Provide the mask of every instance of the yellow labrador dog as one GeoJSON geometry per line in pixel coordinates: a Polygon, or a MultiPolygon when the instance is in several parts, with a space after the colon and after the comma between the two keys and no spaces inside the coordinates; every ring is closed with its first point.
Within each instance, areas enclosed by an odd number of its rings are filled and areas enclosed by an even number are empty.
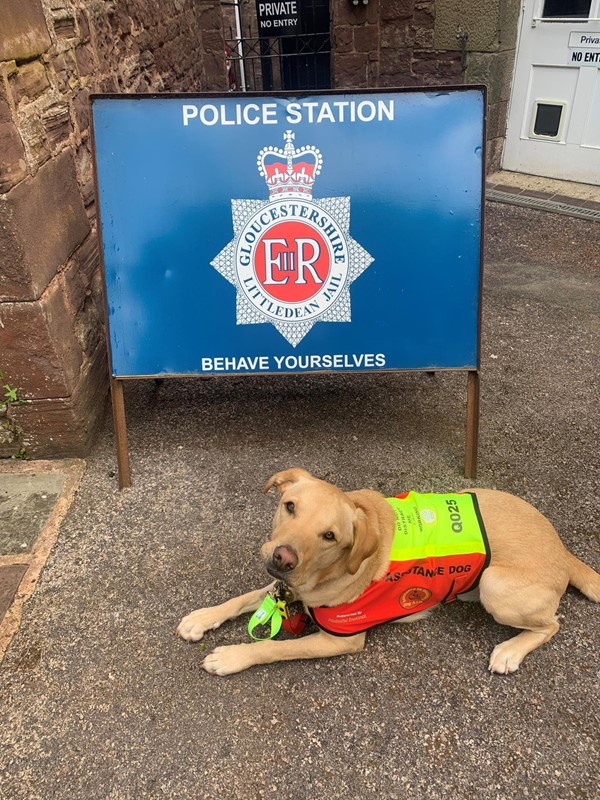
{"type": "MultiPolygon", "coordinates": [[[[387,573],[396,524],[395,511],[382,495],[369,489],[345,492],[297,467],[272,475],[264,490],[276,487],[280,494],[271,538],[260,550],[268,572],[284,583],[307,608],[332,607],[351,602],[387,573]]],[[[488,666],[492,672],[504,674],[515,672],[526,655],[550,639],[559,629],[556,614],[560,599],[570,583],[592,600],[600,603],[600,575],[566,550],[550,522],[530,504],[507,493],[486,489],[474,489],[489,544],[489,559],[480,577],[478,591],[480,601],[498,623],[522,630],[519,634],[495,646],[488,666]]],[[[217,648],[205,657],[203,667],[207,672],[221,676],[236,673],[254,665],[284,660],[327,657],[363,650],[366,634],[334,635],[322,630],[297,639],[268,640],[217,648]]],[[[207,631],[218,628],[225,621],[258,609],[273,584],[215,606],[199,609],[183,618],[177,632],[188,641],[199,641],[207,631]]],[[[428,612],[421,612],[405,618],[412,621],[428,612]]]]}

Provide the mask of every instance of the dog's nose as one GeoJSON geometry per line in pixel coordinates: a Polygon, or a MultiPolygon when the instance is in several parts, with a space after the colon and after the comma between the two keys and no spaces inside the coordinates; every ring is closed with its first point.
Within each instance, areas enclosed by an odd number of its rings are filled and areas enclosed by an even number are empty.
{"type": "Polygon", "coordinates": [[[296,554],[287,546],[279,546],[275,548],[272,558],[273,563],[277,570],[284,572],[288,572],[292,570],[296,567],[298,560],[296,554]]]}

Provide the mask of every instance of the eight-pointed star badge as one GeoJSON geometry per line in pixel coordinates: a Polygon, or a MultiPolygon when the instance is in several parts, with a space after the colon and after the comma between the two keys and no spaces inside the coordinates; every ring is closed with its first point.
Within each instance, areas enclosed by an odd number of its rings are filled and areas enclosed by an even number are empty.
{"type": "Polygon", "coordinates": [[[316,198],[312,196],[313,184],[323,165],[322,153],[314,147],[294,148],[294,133],[286,131],[284,148],[266,147],[258,154],[258,169],[268,185],[269,200],[241,199],[231,201],[234,237],[210,264],[236,288],[236,325],[270,322],[294,348],[317,322],[351,322],[350,284],[374,261],[369,253],[350,236],[350,197],[316,198]]]}

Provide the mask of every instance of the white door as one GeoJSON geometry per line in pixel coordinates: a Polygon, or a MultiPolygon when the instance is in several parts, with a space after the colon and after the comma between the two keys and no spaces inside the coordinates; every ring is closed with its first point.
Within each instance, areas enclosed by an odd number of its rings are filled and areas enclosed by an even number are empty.
{"type": "Polygon", "coordinates": [[[503,169],[556,178],[600,185],[600,0],[523,0],[523,4],[503,161],[503,169]]]}

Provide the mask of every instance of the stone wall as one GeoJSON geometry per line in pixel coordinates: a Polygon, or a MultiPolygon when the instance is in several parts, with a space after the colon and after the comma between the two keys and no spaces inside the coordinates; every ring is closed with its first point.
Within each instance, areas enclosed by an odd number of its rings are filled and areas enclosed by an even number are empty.
{"type": "MultiPolygon", "coordinates": [[[[226,90],[220,3],[201,0],[0,0],[0,359],[0,367],[9,385],[18,387],[20,396],[31,401],[15,410],[29,454],[41,456],[85,454],[104,415],[108,385],[90,141],[89,94],[98,91],[133,92],[226,90]]],[[[0,432],[0,456],[14,453],[22,444],[3,445],[0,432]]]]}
{"type": "Polygon", "coordinates": [[[355,6],[348,0],[332,0],[333,85],[339,89],[350,88],[403,87],[443,84],[482,83],[488,86],[488,140],[487,171],[498,170],[506,125],[506,115],[512,78],[519,9],[519,0],[378,0],[369,0],[367,5],[361,2],[355,6]]]}
{"type": "Polygon", "coordinates": [[[435,0],[372,0],[366,5],[361,3],[355,7],[349,0],[335,0],[333,7],[333,74],[335,88],[405,87],[445,83],[462,83],[462,55],[457,43],[453,49],[434,50],[435,0]]]}

